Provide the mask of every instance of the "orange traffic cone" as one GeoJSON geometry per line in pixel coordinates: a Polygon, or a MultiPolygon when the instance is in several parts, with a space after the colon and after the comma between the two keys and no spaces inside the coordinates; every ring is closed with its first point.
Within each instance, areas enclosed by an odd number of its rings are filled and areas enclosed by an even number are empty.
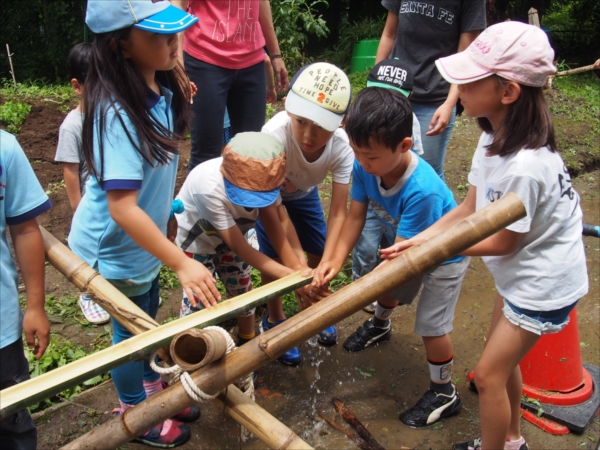
{"type": "MultiPolygon", "coordinates": [[[[524,418],[542,429],[552,434],[566,434],[570,432],[583,433],[600,408],[600,368],[582,362],[576,308],[569,314],[570,322],[560,333],[543,335],[532,349],[520,363],[523,380],[523,393],[522,410],[524,418]]],[[[473,388],[477,389],[471,371],[468,376],[473,388]]]]}
{"type": "Polygon", "coordinates": [[[576,308],[569,315],[570,321],[560,333],[543,335],[532,349],[520,363],[523,380],[523,393],[525,397],[521,406],[537,413],[534,418],[524,415],[527,420],[534,422],[541,416],[562,425],[575,432],[583,432],[599,409],[600,403],[600,369],[594,366],[582,363],[576,308]]]}

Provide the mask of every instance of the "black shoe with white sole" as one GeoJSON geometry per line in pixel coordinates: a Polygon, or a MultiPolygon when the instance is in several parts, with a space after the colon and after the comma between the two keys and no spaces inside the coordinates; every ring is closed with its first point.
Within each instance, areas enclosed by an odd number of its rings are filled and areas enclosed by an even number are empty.
{"type": "Polygon", "coordinates": [[[399,417],[400,421],[404,424],[411,427],[416,428],[428,427],[440,420],[458,413],[462,406],[461,400],[455,386],[453,386],[453,394],[447,395],[428,390],[418,402],[416,405],[402,413],[399,417]]]}
{"type": "Polygon", "coordinates": [[[349,352],[358,352],[366,349],[370,345],[386,341],[391,338],[391,321],[388,320],[386,327],[377,327],[373,325],[373,319],[369,319],[345,340],[343,347],[349,352]]]}

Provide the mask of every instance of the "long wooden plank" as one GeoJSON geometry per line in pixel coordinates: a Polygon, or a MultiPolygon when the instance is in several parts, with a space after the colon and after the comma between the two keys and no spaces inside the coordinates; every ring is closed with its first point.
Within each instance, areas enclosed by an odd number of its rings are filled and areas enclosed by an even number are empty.
{"type": "Polygon", "coordinates": [[[0,391],[0,419],[51,396],[129,361],[136,360],[154,350],[169,344],[171,340],[176,334],[194,327],[201,328],[221,322],[226,319],[237,317],[240,313],[267,302],[280,295],[310,283],[312,277],[305,278],[298,272],[221,303],[209,309],[203,310],[152,329],[101,351],[4,390],[0,391]]]}

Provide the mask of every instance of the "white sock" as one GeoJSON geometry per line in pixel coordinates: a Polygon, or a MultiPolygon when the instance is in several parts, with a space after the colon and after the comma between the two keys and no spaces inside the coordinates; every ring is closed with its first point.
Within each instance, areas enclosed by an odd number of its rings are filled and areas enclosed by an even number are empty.
{"type": "Polygon", "coordinates": [[[525,439],[521,436],[519,439],[515,440],[508,440],[505,442],[504,449],[507,450],[519,450],[524,443],[525,445],[525,439]]]}

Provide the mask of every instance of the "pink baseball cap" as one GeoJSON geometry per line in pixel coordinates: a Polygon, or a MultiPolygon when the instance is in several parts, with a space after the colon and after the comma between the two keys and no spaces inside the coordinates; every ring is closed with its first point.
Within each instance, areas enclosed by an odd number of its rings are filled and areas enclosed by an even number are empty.
{"type": "Polygon", "coordinates": [[[465,84],[485,78],[493,74],[524,85],[538,87],[544,86],[548,78],[557,71],[553,63],[554,51],[550,45],[547,36],[540,28],[520,22],[510,21],[493,25],[485,30],[462,52],[436,60],[435,63],[442,76],[451,84],[465,84]]]}

